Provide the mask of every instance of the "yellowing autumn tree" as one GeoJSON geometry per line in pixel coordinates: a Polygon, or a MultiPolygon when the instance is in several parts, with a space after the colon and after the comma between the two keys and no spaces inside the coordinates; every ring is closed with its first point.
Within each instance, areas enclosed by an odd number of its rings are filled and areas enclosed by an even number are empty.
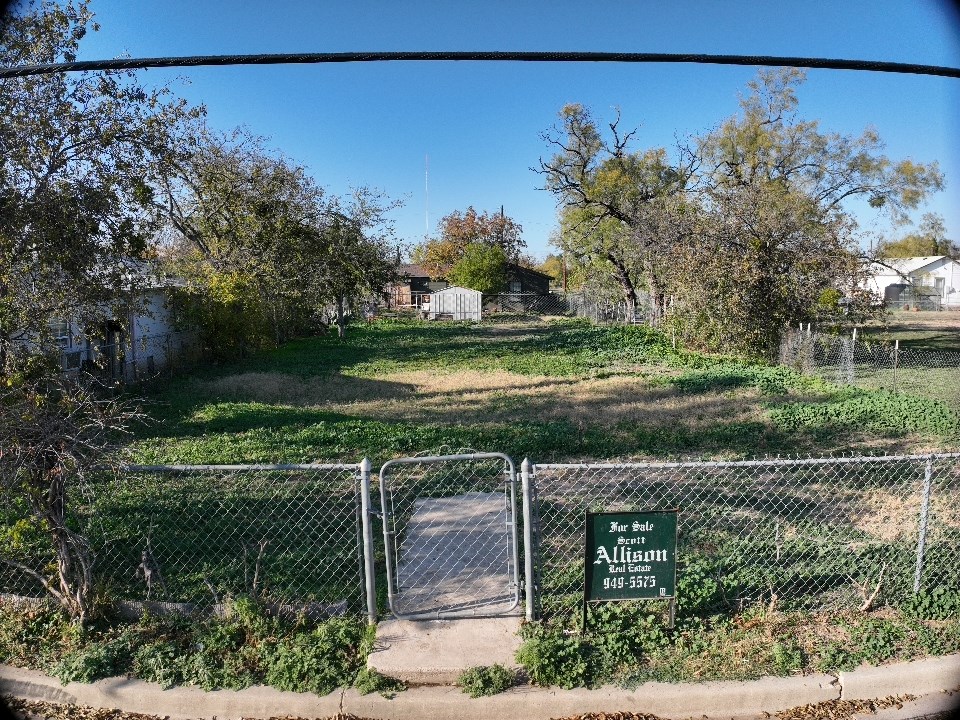
{"type": "Polygon", "coordinates": [[[502,211],[498,213],[478,213],[471,205],[465,212],[455,211],[443,217],[438,223],[439,237],[429,239],[413,249],[412,260],[423,267],[434,277],[445,277],[450,270],[465,254],[469,246],[476,244],[500,248],[509,263],[519,261],[527,245],[522,238],[522,227],[502,211]]]}

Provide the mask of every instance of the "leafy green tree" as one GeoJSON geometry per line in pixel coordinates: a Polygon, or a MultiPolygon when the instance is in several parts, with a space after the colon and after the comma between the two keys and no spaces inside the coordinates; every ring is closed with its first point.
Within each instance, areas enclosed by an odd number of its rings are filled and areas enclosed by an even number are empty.
{"type": "MultiPolygon", "coordinates": [[[[70,320],[92,336],[108,321],[123,316],[137,303],[137,288],[147,279],[144,270],[155,257],[152,240],[161,220],[154,193],[176,157],[190,153],[183,130],[203,116],[203,108],[190,108],[164,88],[153,91],[143,88],[130,73],[100,72],[44,75],[0,80],[0,487],[7,502],[21,515],[13,525],[47,539],[43,567],[31,566],[28,557],[18,558],[18,533],[5,533],[2,561],[33,577],[76,619],[83,622],[94,612],[93,552],[76,523],[70,500],[79,494],[89,471],[111,465],[117,441],[136,414],[114,399],[104,399],[88,378],[66,379],[60,374],[58,350],[50,329],[54,321],[70,320]]],[[[98,29],[87,1],[56,3],[44,0],[23,4],[0,25],[0,52],[6,65],[26,65],[75,60],[79,44],[88,31],[98,29]]]]}
{"type": "Polygon", "coordinates": [[[560,111],[560,125],[542,136],[557,152],[550,160],[541,160],[539,171],[545,177],[546,188],[555,195],[561,208],[561,229],[558,237],[559,245],[577,265],[607,274],[618,287],[631,313],[638,303],[638,291],[645,288],[650,298],[649,316],[656,322],[663,315],[665,296],[662,262],[677,231],[684,232],[685,223],[666,221],[682,207],[677,202],[684,194],[694,168],[689,157],[681,153],[679,163],[672,164],[663,148],[633,151],[630,146],[637,131],[622,133],[619,128],[620,118],[609,124],[609,139],[604,138],[590,112],[580,104],[570,104],[560,111]]]}
{"type": "Polygon", "coordinates": [[[878,258],[900,258],[945,255],[960,260],[960,245],[947,239],[946,234],[946,227],[942,216],[935,213],[924,213],[917,232],[910,233],[899,239],[882,242],[877,249],[876,254],[878,258]]]}
{"type": "Polygon", "coordinates": [[[178,173],[163,186],[163,204],[172,232],[164,254],[176,274],[189,280],[188,288],[179,295],[182,321],[199,327],[208,350],[217,355],[230,356],[270,344],[276,344],[309,330],[310,304],[317,301],[306,292],[305,275],[326,258],[315,255],[325,250],[315,239],[331,201],[300,165],[266,150],[263,141],[240,131],[224,137],[200,128],[196,151],[179,164],[178,173]]]}
{"type": "Polygon", "coordinates": [[[574,104],[561,111],[561,127],[543,137],[558,151],[550,161],[541,161],[540,170],[562,207],[557,243],[593,283],[599,279],[617,287],[628,306],[634,306],[641,288],[650,295],[650,319],[656,323],[667,311],[689,341],[712,348],[765,356],[775,350],[783,324],[812,319],[818,312],[817,300],[828,287],[849,295],[855,287],[859,268],[857,226],[845,207],[850,198],[862,198],[900,222],[931,193],[944,187],[938,164],[891,160],[882,154],[882,142],[873,130],[852,137],[821,130],[817,121],[798,118],[796,89],[805,77],[799,69],[762,70],[741,102],[741,112],[679,151],[671,163],[664,150],[630,151],[631,133],[621,134],[617,117],[606,140],[587,110],[574,104]]]}
{"type": "Polygon", "coordinates": [[[569,269],[565,267],[565,258],[561,255],[550,253],[545,257],[543,262],[533,268],[541,272],[550,276],[553,284],[560,286],[564,285],[565,283],[569,285],[569,269]]]}
{"type": "Polygon", "coordinates": [[[182,293],[184,320],[200,324],[210,351],[231,355],[310,332],[326,325],[330,308],[342,335],[351,309],[355,310],[361,299],[375,296],[394,270],[392,231],[387,214],[398,205],[362,187],[348,201],[328,196],[300,164],[266,150],[262,140],[239,132],[225,137],[204,131],[198,151],[181,165],[180,174],[165,187],[166,206],[175,235],[168,252],[179,275],[190,278],[191,286],[182,293]]]}
{"type": "Polygon", "coordinates": [[[389,282],[396,280],[398,276],[393,227],[387,214],[399,204],[367,188],[356,189],[349,201],[339,201],[331,207],[329,215],[318,236],[325,250],[323,264],[312,269],[307,285],[319,300],[319,307],[332,308],[339,337],[345,336],[348,314],[355,314],[364,302],[377,302],[389,282]]]}
{"type": "Polygon", "coordinates": [[[461,257],[447,274],[447,278],[452,284],[477,290],[484,294],[494,294],[502,292],[507,282],[507,257],[503,249],[498,245],[488,245],[481,243],[472,243],[467,245],[461,257]]]}
{"type": "Polygon", "coordinates": [[[762,70],[741,102],[741,112],[700,139],[697,154],[700,159],[698,200],[705,218],[695,242],[683,248],[677,266],[685,268],[674,289],[684,299],[683,310],[694,319],[685,326],[708,345],[767,357],[775,352],[784,323],[805,320],[816,313],[817,300],[825,289],[835,286],[847,293],[854,287],[859,254],[855,223],[844,206],[848,198],[863,197],[899,221],[932,192],[943,188],[943,178],[936,163],[925,165],[908,160],[896,162],[881,154],[881,140],[872,129],[856,137],[821,131],[818,121],[798,119],[796,89],[805,77],[801,69],[762,70]]]}
{"type": "MultiPolygon", "coordinates": [[[[189,108],[166,89],[146,90],[130,73],[100,72],[44,75],[0,80],[0,373],[11,373],[31,356],[57,351],[49,330],[52,320],[71,320],[92,331],[108,319],[125,316],[143,274],[139,270],[151,256],[151,240],[160,220],[153,201],[155,179],[169,171],[169,159],[185,150],[178,128],[202,115],[202,108],[189,108]]],[[[74,60],[84,34],[97,28],[87,1],[55,3],[44,1],[23,6],[0,26],[0,51],[6,64],[32,64],[74,60]]]]}
{"type": "Polygon", "coordinates": [[[455,211],[443,217],[438,224],[440,237],[427,240],[413,249],[412,260],[421,265],[435,277],[445,277],[449,271],[464,255],[468,247],[475,244],[500,247],[509,262],[529,265],[529,258],[523,254],[527,244],[522,238],[522,227],[511,218],[503,213],[479,213],[471,205],[465,212],[455,211]]]}

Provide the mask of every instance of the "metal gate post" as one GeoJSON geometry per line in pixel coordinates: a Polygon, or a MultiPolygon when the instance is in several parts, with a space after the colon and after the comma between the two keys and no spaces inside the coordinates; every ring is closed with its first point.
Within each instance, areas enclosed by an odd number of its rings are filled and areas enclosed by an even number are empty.
{"type": "Polygon", "coordinates": [[[523,508],[524,538],[524,557],[526,620],[532,622],[535,618],[535,596],[533,558],[533,533],[532,508],[533,502],[531,462],[526,457],[521,465],[522,502],[523,508]]]}
{"type": "Polygon", "coordinates": [[[377,619],[377,601],[376,596],[373,534],[371,517],[372,513],[370,498],[371,461],[365,457],[360,464],[361,521],[362,526],[365,589],[367,608],[368,624],[375,624],[377,619]]]}
{"type": "Polygon", "coordinates": [[[931,491],[933,463],[933,456],[930,456],[927,460],[925,471],[922,502],[919,523],[919,533],[915,574],[913,589],[915,594],[920,591],[922,574],[924,561],[925,545],[927,530],[929,506],[931,491]]]}

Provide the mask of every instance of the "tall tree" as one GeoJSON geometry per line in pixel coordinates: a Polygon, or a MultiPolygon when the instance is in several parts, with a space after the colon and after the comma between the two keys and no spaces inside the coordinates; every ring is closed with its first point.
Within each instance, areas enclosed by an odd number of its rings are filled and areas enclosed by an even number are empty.
{"type": "Polygon", "coordinates": [[[502,292],[507,282],[507,257],[500,245],[487,245],[480,243],[473,243],[467,246],[462,256],[450,270],[446,276],[452,284],[473,289],[485,294],[493,294],[502,292]]]}
{"type": "MultiPolygon", "coordinates": [[[[167,89],[147,91],[127,72],[42,75],[0,80],[0,478],[7,519],[12,510],[17,529],[46,539],[43,565],[31,565],[19,553],[17,532],[3,534],[0,560],[36,579],[75,618],[82,622],[94,612],[93,551],[78,527],[71,503],[81,492],[86,472],[110,465],[116,440],[136,413],[123,408],[119,401],[99,398],[96,387],[61,377],[51,322],[69,319],[93,336],[103,322],[126,315],[145,276],[144,263],[153,257],[152,239],[160,220],[152,197],[159,177],[170,170],[170,159],[183,151],[181,126],[195,121],[204,112],[172,97],[167,89]]],[[[26,65],[76,60],[79,43],[88,31],[97,29],[87,1],[25,3],[0,26],[0,51],[5,63],[26,65]]]]}
{"type": "Polygon", "coordinates": [[[475,244],[481,244],[490,247],[496,246],[501,248],[508,262],[530,262],[524,254],[526,244],[522,237],[522,226],[501,211],[497,213],[483,212],[479,214],[471,205],[465,212],[455,211],[443,217],[438,223],[439,237],[427,240],[413,250],[413,260],[429,271],[432,276],[443,277],[464,255],[468,247],[475,244]]]}
{"type": "MultiPolygon", "coordinates": [[[[91,330],[113,316],[123,316],[141,276],[138,262],[150,257],[150,241],[159,220],[152,202],[152,180],[168,169],[168,159],[179,150],[177,126],[204,112],[170,96],[169,89],[146,90],[131,73],[102,72],[71,74],[53,74],[0,80],[0,372],[10,372],[16,356],[51,349],[50,322],[68,318],[91,330]]],[[[27,5],[0,27],[0,52],[8,64],[33,64],[75,60],[80,41],[90,29],[97,30],[87,1],[56,3],[45,0],[27,5]]]]}
{"type": "Polygon", "coordinates": [[[660,265],[668,238],[650,229],[655,225],[662,226],[664,215],[677,211],[676,199],[682,197],[695,168],[692,157],[681,151],[679,163],[671,164],[664,149],[632,150],[631,144],[637,131],[621,132],[619,115],[608,125],[609,139],[604,138],[590,112],[580,104],[564,106],[560,113],[560,125],[541,137],[557,151],[550,160],[541,159],[538,171],[545,177],[546,188],[555,195],[561,208],[562,224],[559,239],[565,252],[583,262],[607,264],[611,275],[619,285],[623,299],[631,309],[637,305],[639,287],[647,289],[650,299],[650,315],[655,322],[663,313],[664,296],[660,265]]]}
{"type": "Polygon", "coordinates": [[[949,240],[946,236],[946,226],[942,216],[935,213],[924,213],[917,231],[909,233],[898,239],[883,241],[878,247],[875,254],[879,258],[896,258],[944,255],[960,260],[960,244],[949,240]]]}
{"type": "Polygon", "coordinates": [[[349,200],[339,200],[332,205],[319,234],[320,241],[325,243],[326,259],[322,265],[312,268],[305,281],[318,300],[318,307],[332,307],[339,337],[345,336],[348,312],[356,312],[364,302],[379,300],[387,284],[398,278],[398,266],[395,255],[395,236],[389,213],[400,204],[368,188],[355,189],[349,200]]]}
{"type": "Polygon", "coordinates": [[[856,137],[821,131],[818,121],[798,118],[796,89],[806,77],[801,70],[788,68],[760,72],[741,101],[741,112],[701,139],[697,150],[701,164],[697,196],[707,219],[697,244],[687,247],[682,266],[687,270],[682,286],[687,308],[699,319],[687,327],[703,329],[710,344],[763,356],[775,352],[783,324],[809,318],[823,289],[845,283],[857,264],[856,224],[844,206],[848,199],[861,196],[899,221],[932,192],[943,188],[943,178],[936,163],[926,165],[907,160],[895,162],[882,155],[882,141],[872,129],[856,137]]]}
{"type": "Polygon", "coordinates": [[[182,310],[204,329],[208,347],[224,355],[235,355],[258,345],[277,344],[293,336],[310,332],[327,321],[327,308],[333,308],[337,326],[342,334],[350,309],[355,309],[360,297],[368,298],[384,285],[395,267],[389,211],[398,205],[368,189],[359,187],[348,200],[328,196],[301,165],[266,149],[263,140],[240,131],[224,136],[203,130],[197,151],[180,165],[180,173],[164,187],[163,204],[173,229],[179,272],[194,281],[183,295],[182,310]]]}

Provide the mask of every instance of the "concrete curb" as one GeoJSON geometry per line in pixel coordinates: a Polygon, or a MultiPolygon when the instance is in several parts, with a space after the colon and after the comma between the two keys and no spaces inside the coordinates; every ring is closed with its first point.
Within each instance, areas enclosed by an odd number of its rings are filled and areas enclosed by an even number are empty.
{"type": "Polygon", "coordinates": [[[960,654],[875,668],[863,668],[849,673],[783,678],[770,677],[751,682],[711,682],[684,684],[646,683],[631,691],[607,686],[597,690],[519,687],[492,697],[471,700],[455,686],[428,686],[413,688],[388,699],[375,694],[363,696],[351,689],[324,696],[287,692],[265,687],[207,692],[186,686],[163,691],[158,685],[128,678],[108,678],[92,684],[72,683],[65,685],[41,672],[0,665],[0,692],[25,699],[74,704],[167,716],[173,720],[201,718],[266,718],[287,715],[307,717],[330,716],[342,712],[391,720],[426,720],[456,718],[479,720],[500,717],[521,717],[525,720],[541,720],[589,712],[631,711],[652,713],[664,718],[715,717],[751,717],[827,700],[882,697],[908,692],[917,695],[955,687],[960,681],[960,654]]]}
{"type": "Polygon", "coordinates": [[[908,693],[919,696],[953,690],[960,686],[960,653],[940,657],[928,658],[886,666],[858,668],[852,671],[839,673],[838,682],[842,690],[842,700],[868,699],[908,693]]]}

